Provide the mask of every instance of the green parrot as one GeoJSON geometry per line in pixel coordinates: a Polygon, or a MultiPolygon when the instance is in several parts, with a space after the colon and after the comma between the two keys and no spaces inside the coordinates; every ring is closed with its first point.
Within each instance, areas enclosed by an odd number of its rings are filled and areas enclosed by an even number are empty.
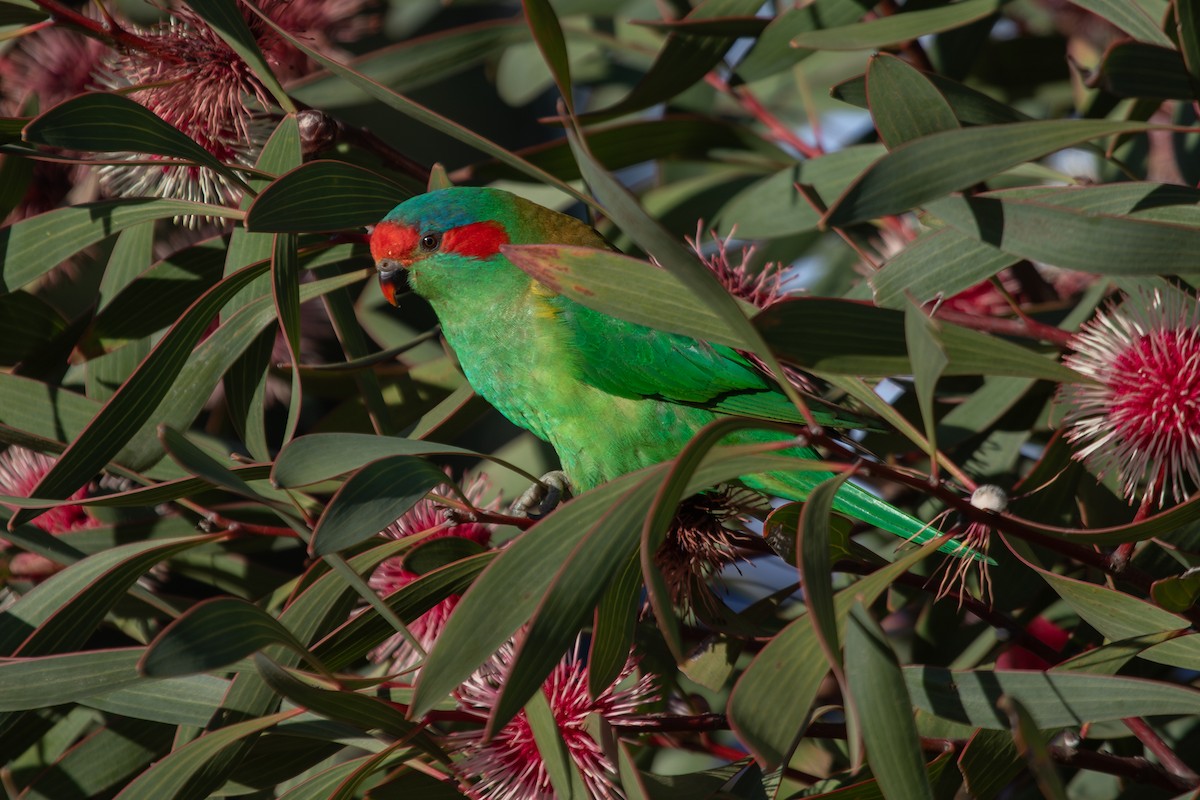
{"type": "MultiPolygon", "coordinates": [[[[506,244],[563,244],[612,249],[608,242],[586,223],[495,188],[452,187],[423,194],[398,205],[371,231],[370,246],[385,297],[394,305],[405,272],[411,289],[431,304],[471,386],[511,421],[554,446],[573,491],[584,492],[622,474],[673,458],[703,426],[726,414],[802,423],[799,413],[772,379],[733,349],[614,318],[552,292],[510,262],[500,250],[506,244]]],[[[940,533],[854,484],[845,484],[834,498],[835,510],[921,544],[940,533]]],[[[756,490],[791,500],[801,500],[830,473],[805,472],[742,475],[741,482],[756,490]]],[[[785,440],[782,432],[752,430],[730,435],[728,443],[741,444],[785,440]]],[[[967,546],[952,541],[941,548],[947,553],[977,555],[967,546]]],[[[788,451],[800,457],[816,458],[814,451],[798,447],[788,451]]],[[[833,421],[832,415],[816,414],[822,425],[833,421]]]]}

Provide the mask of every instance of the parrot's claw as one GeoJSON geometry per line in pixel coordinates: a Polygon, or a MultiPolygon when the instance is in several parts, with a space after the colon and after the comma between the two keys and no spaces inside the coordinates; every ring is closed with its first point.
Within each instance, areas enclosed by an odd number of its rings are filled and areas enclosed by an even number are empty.
{"type": "Polygon", "coordinates": [[[542,476],[538,482],[531,485],[510,507],[511,516],[538,519],[546,515],[560,504],[572,496],[570,481],[562,470],[554,470],[542,476]]]}

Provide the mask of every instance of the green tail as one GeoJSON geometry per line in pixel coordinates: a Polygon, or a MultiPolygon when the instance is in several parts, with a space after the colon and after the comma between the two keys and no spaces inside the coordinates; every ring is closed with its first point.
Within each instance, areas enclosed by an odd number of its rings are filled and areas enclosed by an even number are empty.
{"type": "MultiPolygon", "coordinates": [[[[924,544],[942,535],[941,531],[896,508],[882,499],[855,485],[846,482],[834,497],[833,506],[835,510],[919,545],[924,544]]],[[[803,501],[817,485],[831,477],[833,473],[796,471],[787,473],[776,472],[742,476],[741,481],[753,489],[790,500],[803,501]]],[[[957,540],[951,540],[939,547],[940,552],[963,558],[970,558],[990,564],[995,564],[993,559],[957,540]]],[[[742,434],[737,437],[742,442],[779,440],[779,434],[758,431],[742,434]]],[[[799,458],[819,458],[814,452],[804,447],[786,451],[799,458]]]]}

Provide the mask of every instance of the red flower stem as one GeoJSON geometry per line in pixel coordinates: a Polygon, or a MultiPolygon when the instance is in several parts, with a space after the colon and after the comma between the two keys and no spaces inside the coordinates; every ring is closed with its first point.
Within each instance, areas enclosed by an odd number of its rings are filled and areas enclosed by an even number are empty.
{"type": "Polygon", "coordinates": [[[1191,786],[1196,786],[1200,781],[1200,776],[1185,763],[1144,719],[1135,717],[1121,720],[1129,729],[1159,761],[1169,772],[1183,780],[1188,781],[1191,786]]]}
{"type": "MultiPolygon", "coordinates": [[[[1053,537],[1032,529],[1022,523],[1020,519],[1006,514],[998,514],[973,507],[968,498],[964,498],[941,483],[932,483],[926,478],[910,474],[882,463],[859,462],[858,475],[877,476],[933,496],[958,511],[968,520],[985,524],[1002,532],[1014,535],[1066,556],[1076,561],[1128,582],[1148,597],[1151,592],[1152,580],[1148,574],[1129,565],[1120,572],[1113,570],[1109,557],[1095,550],[1053,537]]],[[[819,430],[809,431],[809,440],[813,444],[853,458],[854,454],[846,452],[842,443],[819,430]]],[[[1181,613],[1194,623],[1200,624],[1200,609],[1193,608],[1181,613]]]]}
{"type": "Polygon", "coordinates": [[[711,71],[706,77],[706,81],[717,90],[727,95],[739,103],[739,105],[762,124],[774,138],[790,146],[806,158],[814,158],[823,154],[822,150],[806,143],[760,102],[748,88],[742,87],[735,89],[730,86],[727,81],[711,71]]]}
{"type": "Polygon", "coordinates": [[[56,0],[32,0],[58,23],[68,25],[93,38],[128,49],[151,53],[160,58],[179,64],[183,60],[167,50],[144,38],[125,30],[109,18],[102,22],[86,16],[64,5],[56,0]]]}
{"type": "MultiPolygon", "coordinates": [[[[1150,515],[1154,505],[1153,498],[1159,493],[1162,483],[1165,479],[1166,465],[1162,464],[1158,472],[1155,481],[1148,487],[1142,501],[1133,519],[1134,523],[1140,522],[1150,515]]],[[[1128,567],[1136,542],[1128,542],[1119,545],[1109,557],[1109,562],[1113,570],[1121,573],[1128,567]]]]}
{"type": "Polygon", "coordinates": [[[982,316],[945,309],[935,311],[934,317],[968,328],[994,334],[1035,339],[1049,342],[1065,349],[1071,341],[1072,334],[1065,330],[1024,317],[1020,319],[1012,319],[982,316]]]}

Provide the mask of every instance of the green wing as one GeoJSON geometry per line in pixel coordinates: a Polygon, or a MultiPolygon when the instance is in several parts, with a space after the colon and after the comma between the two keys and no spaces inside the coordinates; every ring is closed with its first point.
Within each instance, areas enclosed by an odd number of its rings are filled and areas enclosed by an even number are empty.
{"type": "MultiPolygon", "coordinates": [[[[557,320],[578,355],[577,369],[580,379],[607,392],[624,397],[644,397],[700,407],[726,414],[800,424],[804,419],[778,387],[751,362],[731,348],[657,330],[608,316],[559,295],[549,301],[558,313],[557,320]]],[[[812,408],[819,423],[836,427],[864,427],[866,422],[855,415],[828,408],[812,408]]]]}

